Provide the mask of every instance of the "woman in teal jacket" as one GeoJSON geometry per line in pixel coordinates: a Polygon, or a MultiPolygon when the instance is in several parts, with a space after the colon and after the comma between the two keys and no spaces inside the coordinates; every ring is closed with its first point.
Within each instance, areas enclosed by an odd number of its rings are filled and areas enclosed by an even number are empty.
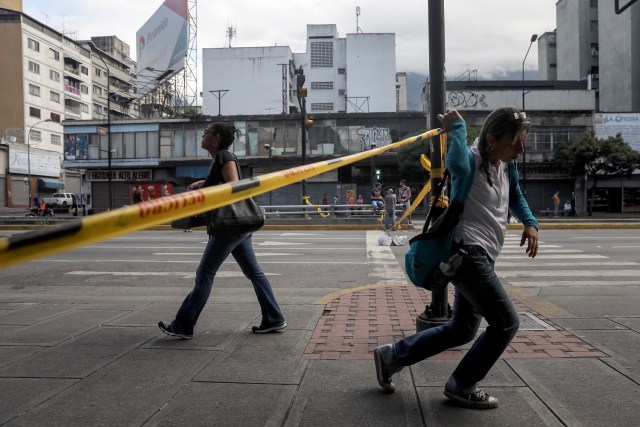
{"type": "Polygon", "coordinates": [[[378,347],[373,351],[378,381],[387,393],[395,390],[391,377],[401,369],[453,347],[463,345],[473,340],[484,316],[488,326],[471,347],[446,383],[444,394],[454,402],[465,407],[485,409],[498,407],[498,400],[479,389],[476,384],[484,378],[506,348],[518,330],[519,320],[514,306],[494,270],[495,261],[503,246],[509,208],[524,225],[520,246],[526,245],[526,252],[531,259],[538,254],[538,225],[519,187],[516,159],[523,151],[530,124],[525,114],[512,107],[503,107],[492,112],[486,119],[478,138],[471,147],[467,147],[466,124],[457,111],[449,110],[443,115],[438,115],[446,132],[450,132],[450,146],[447,156],[447,166],[452,176],[454,198],[457,191],[461,191],[461,183],[472,174],[471,187],[464,203],[464,209],[454,233],[454,239],[462,257],[457,271],[451,271],[455,294],[452,318],[446,324],[425,330],[398,342],[378,347]]]}

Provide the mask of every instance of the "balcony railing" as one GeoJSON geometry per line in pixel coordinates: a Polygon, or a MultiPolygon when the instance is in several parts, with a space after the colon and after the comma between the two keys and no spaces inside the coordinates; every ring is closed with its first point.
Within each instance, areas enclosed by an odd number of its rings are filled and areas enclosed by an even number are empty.
{"type": "Polygon", "coordinates": [[[77,88],[73,86],[69,85],[65,85],[65,91],[76,95],[80,96],[80,90],[77,88]]]}

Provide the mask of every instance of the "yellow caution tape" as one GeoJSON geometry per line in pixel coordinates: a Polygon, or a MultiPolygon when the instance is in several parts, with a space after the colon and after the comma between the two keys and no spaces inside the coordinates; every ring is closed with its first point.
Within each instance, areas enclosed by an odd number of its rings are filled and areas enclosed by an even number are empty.
{"type": "Polygon", "coordinates": [[[434,137],[441,133],[441,129],[433,129],[416,136],[381,147],[342,157],[300,166],[255,177],[164,197],[82,218],[70,223],[53,226],[35,231],[0,239],[0,267],[5,267],[54,254],[85,245],[105,240],[125,234],[201,213],[233,203],[246,198],[262,194],[382,153],[434,137]]]}
{"type": "Polygon", "coordinates": [[[308,196],[303,196],[303,201],[308,205],[312,206],[317,209],[318,212],[320,216],[324,218],[332,216],[331,215],[331,213],[324,213],[321,208],[320,205],[315,205],[310,202],[310,197],[308,196]]]}

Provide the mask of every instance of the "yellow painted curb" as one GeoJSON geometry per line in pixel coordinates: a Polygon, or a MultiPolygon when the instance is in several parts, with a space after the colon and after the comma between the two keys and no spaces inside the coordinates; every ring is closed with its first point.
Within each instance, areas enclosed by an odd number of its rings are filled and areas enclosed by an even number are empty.
{"type": "Polygon", "coordinates": [[[382,288],[387,287],[393,287],[408,286],[407,283],[397,284],[376,284],[364,285],[352,288],[345,289],[333,292],[317,299],[311,304],[321,305],[325,305],[338,298],[344,295],[349,294],[363,290],[370,289],[382,288]]]}

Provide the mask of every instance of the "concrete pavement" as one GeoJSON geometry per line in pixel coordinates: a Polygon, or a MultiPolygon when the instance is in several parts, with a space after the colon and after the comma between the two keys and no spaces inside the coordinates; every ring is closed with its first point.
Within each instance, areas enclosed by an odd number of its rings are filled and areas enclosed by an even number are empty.
{"type": "MultiPolygon", "coordinates": [[[[375,256],[381,265],[375,281],[332,293],[320,288],[275,289],[290,326],[282,333],[255,336],[249,329],[259,318],[259,309],[251,287],[219,287],[203,313],[194,339],[186,342],[162,335],[155,323],[174,311],[184,295],[184,288],[121,287],[126,278],[115,276],[94,276],[87,286],[50,287],[13,284],[9,270],[0,271],[0,425],[23,426],[72,425],[115,425],[344,426],[363,425],[436,426],[501,425],[636,426],[640,412],[640,286],[523,288],[505,284],[520,312],[523,327],[482,386],[501,401],[498,410],[474,411],[452,406],[442,393],[447,378],[468,347],[454,349],[406,369],[394,377],[398,390],[393,395],[384,394],[377,384],[372,359],[372,348],[413,333],[415,316],[424,309],[431,295],[408,284],[398,276],[406,247],[384,247],[375,256]]],[[[312,280],[332,280],[332,275],[312,280]]],[[[46,278],[32,278],[36,284],[46,278]]]]}

